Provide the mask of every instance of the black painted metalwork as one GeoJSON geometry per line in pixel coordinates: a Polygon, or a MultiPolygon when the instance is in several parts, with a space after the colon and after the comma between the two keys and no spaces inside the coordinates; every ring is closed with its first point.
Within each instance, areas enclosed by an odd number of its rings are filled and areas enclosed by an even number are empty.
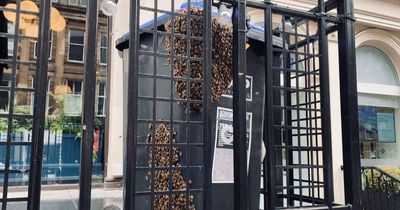
{"type": "Polygon", "coordinates": [[[245,154],[247,154],[246,131],[246,74],[246,0],[238,0],[233,3],[233,12],[232,16],[233,28],[233,101],[233,125],[234,141],[233,145],[234,163],[234,207],[236,210],[247,209],[249,204],[248,193],[247,158],[245,154]]]}
{"type": "MultiPolygon", "coordinates": [[[[262,163],[263,197],[264,209],[308,208],[321,209],[357,209],[357,202],[361,201],[356,191],[361,189],[357,182],[346,190],[346,200],[349,205],[343,206],[334,204],[331,134],[328,45],[328,34],[338,31],[346,40],[339,39],[339,45],[346,44],[346,48],[341,48],[341,88],[352,86],[348,92],[342,91],[342,106],[349,106],[342,113],[342,120],[348,120],[357,125],[356,114],[349,115],[349,110],[356,112],[356,88],[354,47],[351,43],[354,39],[354,28],[351,9],[352,1],[339,2],[335,0],[319,0],[315,8],[308,11],[295,10],[267,2],[236,0],[213,1],[214,5],[226,4],[233,12],[232,18],[234,39],[233,64],[234,191],[234,209],[249,209],[249,199],[249,177],[247,173],[246,116],[246,91],[245,86],[246,64],[246,8],[260,9],[264,11],[265,93],[264,122],[263,126],[264,136],[263,140],[267,150],[267,157],[262,163]],[[278,28],[273,23],[273,17],[280,19],[278,28]],[[279,47],[273,44],[276,40],[280,42],[279,47]],[[332,13],[338,8],[339,14],[332,13]]],[[[211,79],[211,1],[205,1],[203,21],[205,26],[202,37],[192,37],[190,23],[196,17],[177,11],[172,0],[170,10],[162,10],[158,8],[159,2],[155,0],[151,6],[142,6],[143,1],[131,1],[129,49],[129,78],[127,111],[128,115],[125,143],[125,209],[155,209],[158,201],[165,195],[165,208],[172,209],[174,197],[183,194],[186,200],[185,207],[190,210],[189,201],[192,196],[196,199],[196,193],[203,193],[203,205],[201,209],[211,209],[211,189],[211,145],[210,136],[211,108],[209,91],[211,79]],[[198,101],[187,98],[175,98],[174,82],[183,79],[160,71],[160,60],[170,59],[166,64],[171,71],[175,60],[183,60],[187,65],[187,72],[191,71],[191,61],[203,62],[204,79],[195,81],[204,84],[204,100],[198,101]],[[185,182],[190,183],[193,177],[190,172],[196,169],[202,169],[204,180],[202,188],[191,189],[189,184],[182,190],[173,189],[173,171],[182,170],[185,182]],[[172,155],[167,156],[170,165],[156,167],[154,153],[160,147],[167,147],[170,155],[175,148],[182,149],[186,165],[172,165],[172,155]],[[167,32],[158,19],[159,14],[167,14],[173,29],[177,17],[188,18],[186,34],[181,34],[174,30],[167,32]],[[173,40],[185,39],[187,54],[177,56],[174,43],[170,52],[165,52],[163,39],[173,40]],[[176,104],[182,105],[188,109],[196,103],[203,104],[203,113],[195,120],[197,115],[187,111],[181,114],[184,119],[177,121],[176,114],[180,112],[176,104]],[[194,58],[190,56],[192,40],[201,40],[205,45],[203,58],[194,58]],[[169,142],[160,145],[154,141],[160,125],[166,125],[169,129],[169,142]],[[202,147],[202,165],[191,165],[191,147],[202,147]],[[157,190],[155,178],[160,171],[168,172],[166,190],[157,190]],[[188,141],[195,132],[190,125],[202,125],[202,143],[192,144],[188,141]],[[175,127],[185,126],[184,143],[174,143],[175,127]],[[152,26],[140,27],[140,16],[149,13],[153,20],[152,26]],[[163,91],[158,87],[161,83],[167,83],[163,91]],[[151,37],[151,42],[147,41],[142,37],[151,37]],[[146,158],[145,154],[153,154],[146,158]],[[147,93],[144,88],[150,89],[147,93]]],[[[355,168],[347,172],[347,184],[352,180],[357,181],[359,156],[357,152],[356,138],[352,137],[352,145],[346,142],[349,136],[345,129],[343,140],[345,159],[353,159],[344,166],[355,168]]],[[[188,72],[184,79],[186,83],[193,82],[188,72]]],[[[190,97],[192,89],[186,86],[186,94],[190,97]]],[[[347,122],[343,126],[351,127],[347,122]]]]}
{"type": "Polygon", "coordinates": [[[345,196],[346,203],[353,205],[353,209],[357,210],[361,209],[361,179],[360,175],[361,167],[361,155],[359,135],[358,112],[357,84],[356,65],[355,36],[354,9],[353,0],[345,0],[338,3],[338,14],[343,17],[341,22],[338,27],[339,60],[341,107],[342,131],[343,160],[347,160],[343,162],[344,170],[345,196]]]}
{"type": "Polygon", "coordinates": [[[318,41],[319,55],[320,55],[319,59],[320,87],[321,114],[322,139],[323,137],[322,146],[324,148],[323,157],[323,161],[324,169],[323,173],[324,187],[324,191],[325,205],[331,208],[333,203],[334,197],[333,180],[332,157],[331,129],[330,103],[329,76],[329,58],[327,31],[327,25],[326,20],[327,14],[325,10],[325,0],[319,0],[318,4],[319,6],[318,34],[319,39],[318,41]]]}
{"type": "MultiPolygon", "coordinates": [[[[50,34],[49,21],[51,4],[51,0],[43,0],[37,3],[41,3],[39,13],[21,10],[21,1],[15,1],[16,5],[16,9],[8,9],[4,7],[9,1],[1,1],[0,7],[1,25],[0,35],[2,43],[0,62],[1,73],[5,70],[10,80],[8,87],[1,86],[0,91],[8,91],[7,112],[0,115],[1,120],[7,121],[7,141],[0,141],[0,146],[5,148],[6,151],[4,168],[0,169],[0,173],[4,177],[2,189],[1,208],[5,210],[10,202],[18,202],[27,203],[27,209],[39,209],[40,201],[41,173],[43,141],[45,110],[46,111],[45,103],[46,95],[48,63],[49,47],[49,38],[50,34]],[[10,175],[19,174],[25,174],[29,173],[29,188],[27,197],[22,197],[10,198],[9,193],[10,175]],[[20,30],[20,16],[23,14],[29,14],[39,16],[39,30],[40,34],[39,38],[25,36],[20,30]],[[30,164],[29,169],[10,168],[11,152],[20,147],[30,148],[31,155],[30,164]],[[17,71],[22,66],[36,68],[36,77],[40,80],[36,83],[34,88],[17,87],[17,71]],[[36,62],[31,60],[22,60],[19,54],[18,48],[21,41],[27,40],[38,41],[38,48],[40,51],[36,62]],[[32,129],[32,138],[26,142],[17,142],[13,136],[15,121],[23,121],[33,124],[32,129]],[[33,114],[24,114],[18,113],[15,109],[16,104],[15,100],[18,94],[32,97],[35,96],[33,114]],[[14,13],[16,18],[14,31],[7,31],[7,21],[3,15],[5,11],[14,13]],[[12,49],[8,49],[7,42],[12,43],[12,49]],[[12,50],[11,55],[7,50],[12,50]],[[4,49],[3,43],[6,45],[4,49]]],[[[2,83],[5,77],[1,77],[2,83]]]]}
{"type": "Polygon", "coordinates": [[[139,67],[138,63],[139,59],[139,24],[140,10],[139,6],[140,2],[139,0],[132,0],[130,3],[130,19],[129,30],[130,34],[129,49],[129,61],[128,84],[128,99],[127,105],[129,106],[123,110],[127,112],[127,130],[124,131],[126,136],[124,140],[124,206],[124,210],[131,210],[135,209],[136,201],[135,194],[136,184],[135,186],[136,173],[135,168],[136,163],[137,131],[137,120],[138,110],[137,106],[138,88],[138,77],[139,67]]]}
{"type": "MultiPolygon", "coordinates": [[[[203,139],[204,145],[203,145],[204,171],[203,203],[203,209],[212,209],[212,202],[210,202],[212,199],[212,179],[211,181],[212,173],[211,168],[212,159],[211,155],[213,150],[212,146],[211,133],[211,126],[203,126],[203,139]]],[[[212,25],[211,21],[206,20],[211,20],[212,12],[212,1],[205,0],[203,5],[204,9],[204,32],[203,30],[204,38],[204,78],[204,87],[211,87],[212,77],[212,25]]],[[[204,107],[204,113],[211,113],[211,88],[204,88],[204,97],[203,101],[204,107]]],[[[212,120],[211,115],[205,114],[203,116],[203,121],[205,125],[210,125],[212,120]]]]}
{"type": "MultiPolygon", "coordinates": [[[[50,53],[50,46],[49,42],[50,38],[50,22],[51,8],[52,4],[51,0],[42,0],[40,6],[40,12],[39,16],[40,22],[39,26],[38,53],[37,64],[35,90],[34,111],[33,116],[32,139],[31,162],[29,178],[28,201],[28,209],[33,210],[40,209],[40,204],[42,169],[44,133],[46,111],[46,102],[48,82],[48,60],[50,53]]],[[[15,51],[18,49],[14,47],[15,51]]]]}
{"type": "Polygon", "coordinates": [[[278,80],[280,80],[280,74],[274,73],[273,68],[273,42],[272,19],[272,11],[269,3],[266,3],[266,8],[264,11],[265,15],[264,19],[265,41],[265,61],[266,59],[265,68],[265,86],[266,90],[264,95],[266,102],[264,114],[264,136],[263,141],[266,148],[267,153],[266,157],[263,162],[263,190],[260,192],[263,194],[264,208],[267,209],[275,209],[277,201],[276,196],[277,192],[275,186],[277,179],[275,168],[275,164],[276,160],[275,156],[277,155],[274,148],[274,141],[269,141],[269,139],[275,139],[276,136],[274,134],[278,135],[276,139],[280,139],[280,132],[274,132],[273,126],[275,123],[274,119],[278,118],[279,122],[280,114],[275,115],[274,113],[272,118],[269,111],[273,110],[274,103],[276,106],[276,99],[280,100],[280,93],[275,97],[273,96],[277,94],[273,92],[273,87],[278,80]]]}
{"type": "Polygon", "coordinates": [[[368,210],[379,209],[383,210],[394,209],[400,209],[400,179],[392,175],[380,168],[374,167],[362,167],[362,189],[361,196],[362,202],[361,209],[368,210]]]}
{"type": "MultiPolygon", "coordinates": [[[[211,118],[207,114],[211,108],[211,47],[212,43],[211,16],[211,1],[203,1],[201,16],[192,14],[193,7],[188,6],[184,13],[176,8],[173,0],[167,9],[159,7],[160,3],[156,0],[150,2],[143,1],[131,1],[129,59],[127,113],[127,121],[124,157],[125,176],[124,185],[124,209],[159,209],[161,201],[166,209],[174,209],[179,197],[183,200],[185,209],[191,209],[193,204],[198,209],[211,209],[211,153],[212,149],[211,138],[211,127],[205,126],[211,123],[211,118]],[[179,98],[174,91],[177,81],[183,81],[187,84],[202,84],[203,101],[191,97],[192,91],[191,85],[186,86],[187,98],[179,98]],[[164,23],[159,22],[158,17],[161,13],[166,15],[172,29],[179,18],[185,18],[187,29],[184,33],[174,30],[167,32],[164,27],[164,23]],[[180,60],[187,65],[186,75],[181,77],[174,75],[171,71],[173,64],[176,60],[180,60]],[[191,46],[198,41],[204,45],[203,55],[199,57],[191,56],[191,46]],[[191,21],[202,20],[202,37],[194,35],[191,28],[191,21]],[[187,53],[176,54],[174,42],[179,39],[186,43],[187,53]],[[153,23],[152,27],[143,28],[139,26],[140,19],[147,13],[153,23]],[[201,64],[203,77],[199,78],[190,74],[195,63],[201,64]],[[160,164],[157,152],[164,151],[167,164],[160,164]],[[163,128],[167,130],[167,142],[162,143],[159,134],[163,128]],[[202,106],[202,112],[190,111],[193,106],[202,106]],[[165,39],[171,40],[170,51],[166,50],[165,39]],[[185,187],[177,186],[177,179],[181,179],[185,187]],[[179,158],[179,163],[174,163],[176,153],[179,158]],[[160,180],[160,174],[167,175],[166,179],[160,180]],[[157,85],[161,83],[165,87],[160,89],[157,85]],[[137,64],[145,62],[144,66],[137,64]],[[165,183],[165,188],[159,186],[165,183]]],[[[193,5],[190,0],[186,4],[193,5]]]]}
{"type": "Polygon", "coordinates": [[[79,188],[79,209],[82,210],[90,209],[91,203],[92,168],[93,164],[93,149],[94,127],[95,107],[96,85],[97,57],[96,48],[97,42],[96,40],[98,28],[98,0],[89,0],[87,8],[86,23],[85,49],[84,64],[84,89],[83,96],[82,129],[81,154],[79,188]]]}
{"type": "MultiPolygon", "coordinates": [[[[266,75],[265,81],[266,89],[264,140],[267,150],[267,156],[263,164],[263,188],[261,192],[264,196],[264,209],[296,208],[301,207],[336,208],[333,196],[332,157],[330,114],[329,72],[328,63],[328,42],[327,35],[338,30],[345,21],[355,21],[351,16],[352,12],[334,15],[327,12],[337,8],[339,3],[333,0],[327,2],[320,0],[317,6],[308,12],[293,11],[289,8],[282,8],[269,2],[264,3],[247,1],[247,5],[251,8],[261,9],[265,11],[265,53],[267,62],[265,67],[266,75]],[[282,39],[283,47],[279,48],[272,46],[272,36],[278,36],[282,39]],[[277,29],[272,26],[272,15],[281,18],[281,23],[277,29]],[[274,61],[275,56],[281,56],[281,65],[274,61]],[[312,32],[311,26],[317,27],[317,32],[312,32]]],[[[357,166],[354,162],[359,162],[359,155],[347,149],[343,152],[352,155],[352,163],[346,163],[357,170],[357,166]]],[[[346,34],[346,39],[354,41],[354,34],[346,34]]],[[[354,49],[354,45],[341,50],[349,54],[349,48],[354,49]]],[[[347,67],[355,75],[355,66],[347,67]]],[[[356,84],[356,78],[351,75],[352,85],[356,84]]],[[[353,101],[357,92],[351,89],[353,101]]],[[[345,75],[342,81],[348,82],[349,78],[345,75]]],[[[360,177],[359,175],[350,171],[353,177],[360,177]]],[[[347,140],[349,136],[343,136],[343,143],[347,140]]],[[[347,58],[355,63],[354,57],[347,58]]],[[[353,127],[353,132],[357,131],[357,128],[353,127]]],[[[354,189],[362,189],[358,187],[350,187],[354,189]]],[[[349,204],[354,206],[354,202],[348,202],[349,204]]],[[[349,118],[341,117],[344,121],[349,118]]],[[[360,201],[358,197],[354,199],[360,201]]]]}

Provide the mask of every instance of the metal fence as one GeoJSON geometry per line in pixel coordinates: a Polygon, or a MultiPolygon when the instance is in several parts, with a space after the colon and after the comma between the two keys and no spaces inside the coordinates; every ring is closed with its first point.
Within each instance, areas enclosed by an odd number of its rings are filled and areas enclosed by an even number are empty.
{"type": "Polygon", "coordinates": [[[254,190],[248,187],[249,177],[247,173],[246,113],[246,37],[248,22],[245,10],[254,9],[264,12],[264,46],[265,70],[265,79],[264,142],[267,149],[267,157],[263,163],[263,186],[264,209],[311,208],[326,208],[351,209],[350,205],[346,206],[335,205],[333,201],[333,186],[328,53],[328,34],[339,31],[339,45],[342,107],[344,156],[350,161],[344,163],[346,188],[346,204],[352,204],[353,209],[360,209],[360,178],[358,170],[360,166],[358,133],[353,133],[357,124],[357,107],[355,70],[354,23],[352,1],[319,0],[315,8],[308,11],[300,11],[265,2],[239,0],[203,1],[202,14],[198,13],[197,3],[188,1],[186,9],[178,10],[172,0],[168,11],[159,8],[160,1],[131,1],[129,48],[127,118],[127,135],[125,145],[125,209],[181,209],[179,205],[183,205],[182,209],[211,209],[211,177],[210,111],[212,106],[213,83],[217,76],[212,58],[212,23],[211,13],[213,5],[217,7],[223,5],[232,9],[233,47],[232,53],[233,101],[234,209],[259,209],[258,204],[250,203],[250,196],[254,190]],[[191,134],[193,124],[199,124],[204,132],[199,144],[194,144],[191,134]],[[171,26],[158,26],[158,14],[168,14],[171,26]],[[190,160],[196,154],[190,151],[196,147],[201,148],[202,154],[199,165],[190,160]],[[160,69],[158,60],[169,59],[166,64],[172,73],[166,75],[160,69]],[[145,16],[150,16],[154,25],[142,28],[139,19],[145,16]],[[204,46],[199,57],[192,50],[198,41],[204,46]],[[142,34],[150,34],[154,39],[149,43],[142,43],[142,34]],[[199,30],[195,21],[202,22],[202,34],[196,36],[194,30],[199,30]],[[182,143],[174,138],[182,132],[187,136],[182,143]],[[197,183],[197,177],[191,172],[199,169],[202,182],[197,183]],[[281,47],[273,46],[274,37],[280,37],[281,47]],[[160,44],[159,36],[172,41],[160,44]],[[169,84],[160,91],[159,83],[169,84]],[[275,57],[282,57],[279,64],[274,61],[275,57]],[[175,180],[183,181],[183,185],[176,185],[175,180]],[[327,14],[335,9],[337,13],[327,14]],[[199,68],[193,62],[200,62],[199,68]],[[164,154],[166,160],[159,159],[164,154]],[[178,30],[173,25],[178,23],[178,30]],[[175,151],[178,157],[175,161],[175,151]]]}
{"type": "MultiPolygon", "coordinates": [[[[352,0],[319,0],[315,8],[309,11],[302,11],[286,8],[267,2],[236,0],[203,0],[202,13],[192,6],[193,2],[189,0],[186,11],[176,10],[174,0],[169,1],[169,10],[159,9],[160,1],[154,0],[151,7],[145,5],[147,0],[132,0],[130,6],[129,68],[126,105],[127,125],[124,149],[124,209],[212,209],[211,180],[212,150],[210,113],[215,89],[214,83],[212,51],[212,5],[219,6],[223,4],[233,9],[232,23],[233,132],[234,176],[234,207],[238,210],[249,209],[249,193],[247,168],[246,121],[246,40],[247,25],[246,8],[260,9],[265,14],[264,21],[265,79],[264,142],[267,149],[267,157],[263,164],[264,171],[263,184],[264,209],[304,208],[309,207],[325,209],[350,209],[350,206],[337,206],[333,203],[332,152],[331,144],[328,52],[327,34],[338,31],[339,46],[342,124],[342,137],[344,156],[344,170],[346,203],[356,210],[360,209],[360,163],[357,110],[353,5],[352,0]],[[161,30],[157,27],[142,29],[140,25],[141,16],[146,14],[153,18],[156,27],[158,14],[168,14],[171,20],[170,30],[161,30]],[[159,70],[157,59],[170,59],[170,70],[178,66],[181,71],[164,75],[159,70]],[[165,36],[170,42],[169,51],[159,52],[157,36],[165,36]],[[143,49],[140,37],[142,33],[153,34],[152,47],[143,49]],[[150,73],[141,71],[140,61],[145,57],[149,58],[150,73]],[[280,49],[272,45],[274,36],[280,37],[283,45],[280,49]],[[273,61],[274,54],[282,55],[282,65],[276,66],[273,61]],[[160,81],[168,84],[161,94],[157,85],[160,81]],[[149,80],[150,89],[144,89],[139,84],[149,80]],[[277,29],[272,20],[277,16],[280,20],[277,29]],[[197,30],[191,27],[193,22],[199,22],[197,30]],[[310,24],[316,25],[316,31],[310,31],[310,24]],[[191,46],[194,42],[201,47],[197,50],[191,46]],[[182,24],[176,29],[175,24],[180,20],[182,24]],[[300,31],[300,26],[305,26],[305,30],[300,31]],[[294,29],[288,30],[289,23],[294,29]],[[327,13],[336,9],[337,13],[327,13]]],[[[51,0],[41,0],[39,12],[33,14],[39,17],[39,35],[37,39],[19,33],[21,24],[20,15],[32,13],[21,10],[21,1],[16,1],[16,8],[6,8],[1,3],[0,12],[12,11],[16,14],[14,35],[1,31],[0,37],[14,39],[14,48],[18,49],[19,41],[25,39],[38,40],[38,62],[20,60],[17,50],[10,57],[0,58],[0,64],[9,66],[12,75],[11,86],[0,88],[10,92],[9,113],[0,115],[8,120],[7,141],[0,143],[5,149],[4,181],[3,187],[2,210],[7,209],[7,202],[27,202],[30,210],[39,209],[42,178],[45,120],[51,8],[51,0]],[[11,156],[17,147],[30,147],[29,182],[28,197],[8,198],[8,190],[11,174],[15,173],[11,167],[11,156]],[[12,141],[13,121],[23,118],[32,119],[32,140],[28,142],[12,141]],[[35,95],[33,115],[19,115],[14,112],[14,103],[17,92],[29,92],[35,95]],[[35,88],[16,87],[17,68],[22,65],[36,66],[35,88]]],[[[80,186],[79,209],[90,209],[93,155],[96,58],[96,40],[98,17],[98,0],[89,0],[87,10],[85,61],[84,99],[80,171],[80,186]]]]}
{"type": "Polygon", "coordinates": [[[1,1],[0,6],[1,25],[7,25],[6,17],[12,21],[15,27],[13,31],[1,30],[0,35],[2,40],[11,40],[11,45],[12,53],[2,54],[0,61],[2,74],[5,69],[10,69],[11,81],[9,87],[1,87],[1,90],[9,92],[8,108],[8,112],[0,114],[0,118],[6,122],[7,140],[0,142],[3,151],[5,151],[4,166],[0,173],[4,176],[2,189],[3,191],[1,201],[3,210],[7,209],[7,202],[13,202],[28,203],[30,209],[40,202],[41,170],[45,112],[48,67],[49,47],[49,38],[50,34],[49,25],[51,1],[44,1],[36,2],[39,6],[38,11],[23,11],[21,8],[22,1],[15,1],[15,7],[6,7],[8,1],[1,1]],[[21,148],[30,148],[22,150],[32,152],[26,156],[25,160],[29,165],[29,192],[27,197],[22,197],[12,198],[8,196],[10,178],[21,171],[12,169],[12,155],[21,148]],[[24,87],[17,86],[17,71],[21,68],[31,68],[36,68],[36,83],[34,88],[24,87]],[[31,121],[32,136],[31,141],[13,141],[13,127],[20,121],[27,121],[31,121]],[[22,41],[32,41],[38,41],[38,56],[36,61],[27,59],[21,56],[18,49],[22,41]],[[16,98],[21,95],[31,95],[35,95],[33,115],[25,113],[20,113],[16,112],[17,102],[16,98]],[[27,18],[37,17],[39,27],[38,38],[27,33],[21,33],[21,30],[24,26],[23,17],[27,18]]]}
{"type": "Polygon", "coordinates": [[[400,179],[390,174],[379,168],[375,167],[362,167],[362,190],[361,194],[362,204],[362,209],[367,210],[379,209],[383,210],[394,209],[400,209],[400,179]]]}

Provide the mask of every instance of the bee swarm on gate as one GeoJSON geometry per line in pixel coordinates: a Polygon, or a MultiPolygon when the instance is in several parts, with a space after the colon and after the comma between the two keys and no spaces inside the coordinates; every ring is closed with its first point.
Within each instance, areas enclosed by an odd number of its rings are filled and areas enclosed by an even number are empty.
{"type": "MultiPolygon", "coordinates": [[[[184,178],[182,170],[177,169],[175,168],[181,166],[181,159],[182,153],[178,147],[174,146],[170,147],[170,145],[176,144],[176,137],[177,133],[175,128],[168,126],[161,123],[155,132],[155,138],[153,138],[153,125],[149,125],[150,132],[147,136],[147,143],[156,145],[149,149],[149,157],[148,164],[150,168],[163,168],[159,170],[155,170],[154,174],[148,173],[149,182],[154,182],[154,192],[168,192],[170,189],[174,191],[183,191],[181,193],[170,195],[154,195],[154,210],[167,210],[169,204],[172,205],[172,210],[185,210],[186,208],[187,197],[185,192],[188,186],[184,178]],[[171,177],[167,168],[171,166],[173,168],[171,177]],[[173,185],[169,188],[170,178],[173,185]],[[172,151],[172,158],[170,155],[170,148],[172,151]],[[171,196],[171,204],[169,196],[171,196]]],[[[194,196],[189,194],[189,210],[195,210],[194,201],[194,196]]]]}
{"type": "MultiPolygon", "coordinates": [[[[203,82],[199,80],[204,79],[203,62],[192,59],[189,62],[188,57],[198,59],[203,58],[203,54],[204,44],[202,40],[196,39],[203,36],[203,9],[192,6],[190,9],[190,23],[188,23],[188,19],[186,15],[188,11],[187,9],[182,9],[179,15],[174,16],[173,21],[170,21],[165,24],[165,29],[168,34],[174,32],[175,36],[172,41],[170,36],[166,36],[166,50],[170,53],[180,58],[175,58],[171,61],[172,65],[173,76],[177,78],[174,83],[178,96],[182,99],[188,99],[188,92],[190,92],[190,100],[203,101],[203,82]],[[190,34],[188,34],[188,25],[190,28],[190,34]],[[190,71],[189,77],[187,71],[188,67],[190,71]],[[190,50],[187,48],[190,44],[190,50]],[[188,76],[190,87],[188,85],[188,76]],[[184,35],[183,37],[176,35],[184,35]]],[[[226,92],[232,79],[233,31],[231,24],[226,23],[213,16],[212,21],[212,47],[212,76],[211,99],[213,103],[218,102],[222,94],[226,92]]],[[[189,110],[192,112],[202,112],[202,103],[191,103],[189,110]]],[[[186,108],[186,103],[180,103],[186,108]]]]}

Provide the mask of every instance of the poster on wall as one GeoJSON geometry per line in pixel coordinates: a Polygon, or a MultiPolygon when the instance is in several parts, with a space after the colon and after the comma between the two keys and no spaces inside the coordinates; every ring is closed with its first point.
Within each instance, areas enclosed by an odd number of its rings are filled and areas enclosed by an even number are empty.
{"type": "MultiPolygon", "coordinates": [[[[216,127],[216,131],[214,155],[213,167],[212,172],[212,183],[234,183],[234,169],[233,165],[234,161],[233,156],[233,110],[227,108],[219,107],[217,108],[216,127]]],[[[252,113],[248,112],[246,115],[246,129],[247,161],[248,170],[249,169],[250,149],[251,141],[252,119],[252,113]]]]}

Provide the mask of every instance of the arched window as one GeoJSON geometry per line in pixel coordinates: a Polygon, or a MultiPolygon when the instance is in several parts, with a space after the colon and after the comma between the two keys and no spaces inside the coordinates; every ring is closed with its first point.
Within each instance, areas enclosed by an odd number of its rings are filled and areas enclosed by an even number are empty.
{"type": "Polygon", "coordinates": [[[376,47],[368,46],[362,46],[357,49],[357,72],[359,111],[359,125],[363,164],[366,165],[394,165],[399,166],[400,162],[397,155],[399,150],[398,137],[396,130],[397,125],[396,121],[400,113],[399,106],[400,88],[398,74],[395,67],[389,57],[382,51],[376,47]],[[375,162],[384,160],[384,163],[380,162],[375,162]]]}
{"type": "Polygon", "coordinates": [[[371,46],[362,46],[357,48],[357,52],[356,56],[357,60],[357,79],[359,83],[367,83],[398,86],[399,83],[397,73],[393,64],[383,51],[371,46]]]}

